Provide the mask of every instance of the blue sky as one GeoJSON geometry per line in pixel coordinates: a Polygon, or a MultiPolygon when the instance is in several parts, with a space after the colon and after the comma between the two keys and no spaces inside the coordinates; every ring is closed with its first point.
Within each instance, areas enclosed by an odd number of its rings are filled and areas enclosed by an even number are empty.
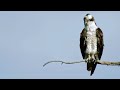
{"type": "Polygon", "coordinates": [[[120,24],[119,22],[120,20],[119,15],[120,17],[120,12],[118,11],[1,11],[0,14],[0,78],[3,79],[58,79],[116,79],[120,78],[120,67],[118,66],[111,66],[97,65],[96,69],[93,75],[91,77],[89,72],[86,69],[86,65],[85,63],[73,64],[65,64],[61,65],[60,63],[51,63],[44,67],[42,66],[45,62],[53,60],[72,61],[78,61],[82,60],[82,58],[79,47],[79,41],[80,33],[84,27],[83,17],[88,13],[92,14],[94,17],[98,26],[101,28],[104,34],[104,41],[105,45],[102,57],[101,59],[103,60],[112,61],[120,61],[120,57],[119,53],[120,49],[120,40],[119,42],[120,34],[120,27],[119,29],[120,24]]]}

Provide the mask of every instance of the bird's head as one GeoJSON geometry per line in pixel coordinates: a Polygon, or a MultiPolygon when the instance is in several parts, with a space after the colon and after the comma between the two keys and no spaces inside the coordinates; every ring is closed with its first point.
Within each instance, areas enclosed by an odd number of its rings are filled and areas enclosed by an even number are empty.
{"type": "Polygon", "coordinates": [[[94,17],[90,14],[86,14],[84,18],[84,24],[85,26],[89,24],[90,22],[94,22],[95,24],[95,20],[94,17]]]}

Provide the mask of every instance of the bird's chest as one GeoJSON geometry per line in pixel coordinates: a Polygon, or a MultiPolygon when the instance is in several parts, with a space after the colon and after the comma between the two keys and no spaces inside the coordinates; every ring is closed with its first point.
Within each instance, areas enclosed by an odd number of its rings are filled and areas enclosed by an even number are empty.
{"type": "Polygon", "coordinates": [[[94,42],[96,38],[96,31],[87,31],[87,41],[90,42],[94,42]]]}
{"type": "Polygon", "coordinates": [[[89,31],[88,30],[86,39],[87,47],[87,52],[90,53],[95,53],[97,50],[97,43],[96,32],[94,31],[89,31]]]}
{"type": "Polygon", "coordinates": [[[86,53],[91,54],[95,54],[97,51],[97,43],[96,30],[98,28],[95,24],[94,22],[88,22],[88,25],[85,27],[87,31],[86,40],[87,49],[86,47],[86,53]]]}

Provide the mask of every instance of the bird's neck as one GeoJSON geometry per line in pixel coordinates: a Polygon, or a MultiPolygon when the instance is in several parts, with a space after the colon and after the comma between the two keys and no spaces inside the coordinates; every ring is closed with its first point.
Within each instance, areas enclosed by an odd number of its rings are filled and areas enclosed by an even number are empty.
{"type": "Polygon", "coordinates": [[[96,31],[97,27],[98,28],[95,22],[93,21],[88,22],[85,26],[86,30],[89,31],[96,31]]]}

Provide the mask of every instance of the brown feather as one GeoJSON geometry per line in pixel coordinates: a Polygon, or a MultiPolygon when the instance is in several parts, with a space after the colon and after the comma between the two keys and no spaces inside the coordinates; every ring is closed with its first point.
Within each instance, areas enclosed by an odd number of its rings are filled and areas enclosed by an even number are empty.
{"type": "Polygon", "coordinates": [[[101,29],[99,27],[96,31],[97,42],[97,46],[98,56],[99,61],[100,60],[103,52],[104,44],[103,37],[103,33],[101,29]]]}
{"type": "Polygon", "coordinates": [[[86,46],[86,41],[85,41],[87,30],[86,32],[85,27],[80,34],[80,48],[83,59],[85,59],[85,54],[86,48],[87,44],[86,46]]]}

